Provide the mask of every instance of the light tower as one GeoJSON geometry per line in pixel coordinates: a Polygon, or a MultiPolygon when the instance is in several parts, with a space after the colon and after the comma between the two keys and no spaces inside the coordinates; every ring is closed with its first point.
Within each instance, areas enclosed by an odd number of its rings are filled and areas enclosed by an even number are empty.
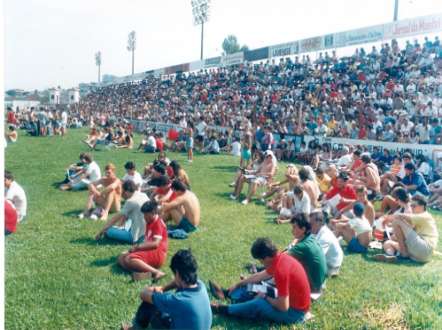
{"type": "Polygon", "coordinates": [[[204,31],[204,23],[208,21],[209,15],[209,10],[210,0],[191,0],[192,10],[195,25],[201,25],[201,61],[203,58],[203,51],[204,31]]]}

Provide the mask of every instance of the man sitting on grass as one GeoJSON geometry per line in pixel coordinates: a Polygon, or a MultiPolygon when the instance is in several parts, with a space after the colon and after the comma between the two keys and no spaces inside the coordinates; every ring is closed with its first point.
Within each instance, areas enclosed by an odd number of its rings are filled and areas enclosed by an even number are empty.
{"type": "Polygon", "coordinates": [[[195,231],[200,223],[200,204],[198,199],[195,194],[191,191],[179,180],[173,180],[171,188],[176,194],[177,197],[171,202],[163,202],[161,205],[161,211],[165,219],[171,218],[175,225],[172,229],[180,229],[188,233],[195,231]]]}
{"type": "Polygon", "coordinates": [[[335,234],[337,237],[342,236],[343,238],[348,244],[347,248],[349,252],[358,253],[366,253],[369,244],[372,238],[372,228],[368,220],[364,215],[365,206],[360,202],[356,202],[353,207],[353,217],[349,218],[345,216],[342,216],[341,219],[332,220],[332,225],[334,225],[335,230],[335,234]]]}
{"type": "Polygon", "coordinates": [[[79,166],[73,166],[71,165],[70,169],[75,170],[74,175],[69,175],[69,181],[65,184],[60,185],[60,189],[64,191],[67,190],[72,190],[76,191],[84,189],[87,189],[88,185],[100,179],[101,177],[101,172],[100,168],[89,153],[85,153],[80,155],[80,161],[85,165],[79,166]]]}
{"type": "Polygon", "coordinates": [[[124,166],[126,173],[124,177],[122,179],[123,182],[128,181],[133,181],[137,187],[138,191],[140,189],[143,183],[143,180],[140,173],[136,170],[136,166],[134,162],[130,161],[128,161],[124,166]]]}
{"type": "Polygon", "coordinates": [[[312,293],[320,293],[326,278],[327,270],[327,266],[324,253],[317,241],[311,234],[311,225],[306,215],[301,213],[296,215],[291,219],[292,227],[292,233],[295,239],[294,244],[290,246],[287,253],[298,260],[303,266],[308,276],[310,286],[312,293]]]}
{"type": "Polygon", "coordinates": [[[109,238],[127,243],[134,243],[143,238],[145,229],[145,222],[141,208],[145,202],[150,201],[146,194],[139,192],[136,185],[133,181],[129,180],[124,182],[122,186],[122,196],[126,201],[121,211],[110,219],[95,237],[97,241],[105,235],[109,238]]]}
{"type": "Polygon", "coordinates": [[[272,241],[268,238],[259,238],[252,244],[251,253],[253,258],[258,260],[264,265],[265,270],[254,274],[240,281],[227,290],[222,289],[212,282],[211,289],[212,293],[219,299],[229,298],[235,303],[228,305],[224,305],[216,303],[212,304],[212,309],[215,313],[251,319],[261,319],[288,324],[303,322],[307,313],[310,308],[310,289],[307,276],[301,264],[295,259],[284,253],[280,253],[272,241]],[[258,284],[264,281],[270,280],[272,276],[277,290],[269,290],[267,295],[261,291],[256,294],[255,299],[250,294],[250,288],[253,290],[252,284],[258,284]]]}
{"type": "Polygon", "coordinates": [[[290,219],[296,214],[301,213],[309,214],[311,209],[311,202],[310,198],[308,194],[300,184],[296,184],[293,189],[293,191],[288,192],[285,197],[283,204],[283,208],[281,208],[278,218],[274,221],[278,224],[287,223],[291,221],[290,219]]]}
{"type": "Polygon", "coordinates": [[[311,229],[312,235],[317,241],[321,247],[324,253],[326,261],[327,267],[327,275],[331,277],[339,275],[338,274],[343,261],[344,255],[341,247],[337,238],[329,228],[326,223],[323,212],[320,210],[315,210],[310,214],[309,219],[311,225],[311,229]]]}
{"type": "Polygon", "coordinates": [[[153,328],[189,329],[190,330],[207,330],[211,328],[212,322],[212,313],[210,309],[210,303],[206,288],[203,282],[198,279],[197,271],[198,267],[196,260],[190,250],[179,250],[172,258],[170,266],[175,278],[168,284],[162,287],[150,287],[146,286],[142,291],[140,295],[142,302],[137,311],[131,326],[123,324],[121,330],[128,330],[146,328],[151,324],[153,328]],[[175,290],[174,294],[166,291],[175,290]]]}
{"type": "Polygon", "coordinates": [[[145,232],[145,239],[143,243],[135,244],[128,252],[124,252],[118,259],[118,262],[122,268],[133,272],[132,275],[133,280],[139,280],[147,278],[151,275],[154,280],[157,280],[166,274],[157,269],[164,264],[167,255],[168,245],[167,229],[165,224],[158,214],[158,204],[154,201],[147,201],[141,208],[146,225],[145,232]]]}
{"type": "Polygon", "coordinates": [[[106,220],[111,209],[118,213],[120,211],[121,195],[121,180],[116,176],[115,169],[115,164],[109,163],[105,168],[105,176],[98,180],[89,184],[89,194],[85,210],[79,215],[80,218],[89,217],[93,220],[106,220]],[[94,202],[96,206],[95,211],[93,208],[94,202]]]}
{"type": "Polygon", "coordinates": [[[426,211],[427,202],[423,196],[415,195],[412,199],[412,213],[407,213],[388,215],[384,217],[384,225],[387,223],[392,223],[394,236],[385,242],[383,247],[386,254],[375,255],[375,259],[379,261],[393,262],[397,261],[398,257],[409,258],[418,262],[428,262],[437,246],[439,234],[435,221],[431,214],[426,211]]]}
{"type": "Polygon", "coordinates": [[[18,223],[24,220],[27,214],[27,199],[26,194],[24,190],[15,180],[13,174],[9,171],[5,170],[4,175],[4,184],[5,200],[9,200],[13,205],[16,209],[18,218],[18,223]]]}

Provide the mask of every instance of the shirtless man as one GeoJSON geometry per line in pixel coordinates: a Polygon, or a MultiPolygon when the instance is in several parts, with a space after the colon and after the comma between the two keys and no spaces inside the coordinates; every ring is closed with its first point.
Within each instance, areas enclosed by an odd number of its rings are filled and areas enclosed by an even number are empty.
{"type": "Polygon", "coordinates": [[[367,187],[368,193],[368,199],[373,200],[376,195],[380,193],[380,186],[381,180],[377,166],[371,161],[371,157],[367,154],[363,154],[361,158],[362,164],[357,171],[358,173],[357,177],[353,182],[354,185],[363,185],[367,187]]]}
{"type": "Polygon", "coordinates": [[[347,211],[351,211],[354,205],[354,204],[359,203],[358,202],[363,204],[364,206],[364,215],[367,219],[369,221],[370,225],[373,225],[375,218],[375,210],[373,204],[368,200],[367,193],[367,188],[364,186],[359,186],[355,188],[357,197],[357,199],[355,202],[348,205],[341,210],[342,213],[346,213],[347,211]]]}
{"type": "Polygon", "coordinates": [[[173,229],[182,229],[188,233],[196,230],[200,222],[200,204],[198,199],[195,194],[186,188],[185,184],[178,180],[174,180],[171,187],[177,196],[172,202],[163,202],[161,205],[161,211],[163,215],[163,219],[171,218],[177,227],[173,229]]]}
{"type": "Polygon", "coordinates": [[[116,212],[120,212],[121,202],[121,198],[122,192],[120,179],[116,176],[115,169],[115,164],[110,163],[105,166],[105,176],[98,180],[88,185],[89,194],[85,210],[79,215],[80,218],[89,217],[94,220],[98,218],[101,220],[106,220],[111,209],[116,212]],[[93,208],[94,202],[100,212],[93,212],[93,208]]]}
{"type": "Polygon", "coordinates": [[[309,171],[305,168],[303,166],[299,172],[299,178],[301,182],[301,185],[304,190],[309,196],[310,197],[311,209],[314,209],[320,206],[319,205],[318,199],[320,195],[320,190],[318,184],[310,178],[310,176],[309,171]]]}

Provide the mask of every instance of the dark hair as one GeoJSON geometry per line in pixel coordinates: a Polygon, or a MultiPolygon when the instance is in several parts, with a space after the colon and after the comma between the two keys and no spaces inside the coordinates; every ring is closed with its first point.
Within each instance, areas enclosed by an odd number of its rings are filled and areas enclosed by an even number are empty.
{"type": "Polygon", "coordinates": [[[294,215],[291,220],[291,223],[292,225],[296,224],[299,228],[303,228],[305,229],[305,233],[306,235],[310,234],[311,230],[311,225],[308,218],[306,214],[302,213],[300,213],[295,215],[294,215]]]}
{"type": "Polygon", "coordinates": [[[327,214],[327,213],[321,210],[315,210],[310,213],[309,218],[310,223],[313,221],[323,224],[326,224],[328,219],[327,214]]]}
{"type": "Polygon", "coordinates": [[[362,162],[366,163],[364,164],[369,164],[371,161],[371,156],[368,154],[363,154],[361,157],[362,162]]]}
{"type": "Polygon", "coordinates": [[[412,197],[412,201],[419,205],[424,207],[425,210],[427,206],[427,201],[425,197],[419,195],[415,195],[412,197]]]}
{"type": "Polygon", "coordinates": [[[271,239],[266,237],[264,238],[257,238],[252,245],[251,250],[251,254],[254,259],[264,259],[268,257],[272,258],[273,257],[277,254],[278,250],[276,246],[271,240],[271,239]]]}
{"type": "Polygon", "coordinates": [[[414,171],[415,169],[415,165],[412,163],[408,163],[404,165],[404,169],[411,171],[414,171]]]}
{"type": "Polygon", "coordinates": [[[160,163],[157,163],[153,165],[153,168],[154,170],[162,175],[165,175],[166,171],[166,169],[164,165],[160,163]]]}
{"type": "Polygon", "coordinates": [[[360,157],[362,153],[360,149],[356,149],[353,153],[355,155],[359,157],[359,155],[360,157]]]}
{"type": "Polygon", "coordinates": [[[298,174],[301,181],[305,181],[309,179],[310,175],[308,171],[304,168],[304,167],[300,169],[298,174]]]}
{"type": "Polygon", "coordinates": [[[359,202],[356,202],[353,206],[353,212],[356,217],[361,217],[364,213],[365,208],[363,204],[359,202]]]}
{"type": "Polygon", "coordinates": [[[394,197],[405,203],[408,203],[409,201],[409,195],[406,189],[406,188],[401,187],[397,187],[393,190],[392,194],[394,197]]]}
{"type": "Polygon", "coordinates": [[[178,176],[179,175],[179,171],[181,168],[180,164],[175,160],[172,160],[169,165],[172,169],[175,176],[178,176]]]}
{"type": "Polygon", "coordinates": [[[192,285],[196,284],[198,279],[197,272],[198,267],[197,262],[195,258],[192,254],[190,249],[186,250],[187,249],[182,249],[177,251],[172,258],[171,262],[170,267],[173,273],[178,273],[185,284],[192,285]]]}
{"type": "Polygon", "coordinates": [[[123,191],[129,192],[130,193],[134,193],[137,189],[137,185],[131,180],[127,180],[126,182],[125,180],[122,186],[123,191]]]}
{"type": "Polygon", "coordinates": [[[169,178],[165,175],[162,175],[156,178],[151,179],[148,183],[149,186],[154,186],[159,187],[164,186],[169,184],[170,182],[169,178]]]}
{"type": "Polygon", "coordinates": [[[302,193],[303,191],[303,189],[301,185],[297,184],[293,187],[293,193],[296,195],[298,195],[302,193]]]}
{"type": "Polygon", "coordinates": [[[178,191],[185,192],[187,189],[186,185],[182,182],[179,180],[174,180],[171,186],[174,191],[178,191]]]}
{"type": "Polygon", "coordinates": [[[125,163],[124,168],[127,170],[132,170],[136,168],[135,163],[131,161],[129,161],[125,163]]]}
{"type": "Polygon", "coordinates": [[[87,153],[84,153],[83,156],[83,160],[84,160],[89,163],[91,163],[93,159],[91,154],[87,153]]]}
{"type": "Polygon", "coordinates": [[[13,175],[10,171],[6,170],[5,169],[4,175],[4,179],[7,179],[12,181],[14,180],[14,176],[13,175]]]}
{"type": "Polygon", "coordinates": [[[156,201],[152,200],[153,201],[148,201],[143,204],[141,208],[141,212],[144,213],[156,213],[158,209],[158,205],[156,201]]]}

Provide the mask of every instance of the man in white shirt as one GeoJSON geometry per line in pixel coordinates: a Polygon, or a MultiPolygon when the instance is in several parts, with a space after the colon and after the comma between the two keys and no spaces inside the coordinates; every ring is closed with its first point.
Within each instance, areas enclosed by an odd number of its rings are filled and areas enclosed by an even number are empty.
{"type": "Polygon", "coordinates": [[[78,176],[76,176],[75,180],[68,183],[60,186],[60,189],[64,191],[71,189],[75,191],[82,190],[87,188],[89,184],[101,179],[101,172],[100,168],[97,163],[93,160],[92,155],[88,153],[83,155],[82,160],[85,164],[85,168],[81,170],[78,176]]]}
{"type": "Polygon", "coordinates": [[[352,154],[347,146],[344,146],[343,149],[342,148],[344,154],[338,159],[337,164],[338,167],[344,167],[349,165],[353,160],[352,154]]]}
{"type": "Polygon", "coordinates": [[[324,253],[326,260],[328,271],[328,276],[337,276],[340,268],[342,264],[344,256],[342,249],[339,242],[337,238],[325,223],[323,214],[321,210],[315,210],[310,214],[309,218],[311,226],[311,230],[313,237],[317,240],[321,247],[324,253]]]}
{"type": "Polygon", "coordinates": [[[18,183],[14,181],[14,178],[11,172],[5,171],[4,177],[5,195],[5,200],[11,201],[15,208],[17,212],[18,220],[20,222],[24,219],[27,213],[27,200],[26,195],[22,187],[18,183]]]}
{"type": "Polygon", "coordinates": [[[153,153],[155,152],[157,147],[155,138],[152,133],[149,133],[149,135],[147,139],[147,143],[145,147],[144,151],[148,153],[153,153]]]}
{"type": "Polygon", "coordinates": [[[241,156],[241,144],[238,139],[239,138],[235,138],[234,142],[231,145],[231,155],[236,156],[241,156]]]}
{"type": "Polygon", "coordinates": [[[137,188],[137,190],[139,190],[143,183],[143,181],[142,177],[138,171],[136,171],[136,167],[134,162],[130,161],[128,161],[124,166],[125,169],[127,173],[126,174],[122,179],[122,182],[130,181],[129,180],[134,182],[137,188]]]}
{"type": "Polygon", "coordinates": [[[94,238],[98,240],[104,235],[111,239],[132,244],[144,239],[145,225],[144,216],[141,210],[142,205],[149,200],[146,194],[142,193],[137,190],[137,187],[133,181],[128,180],[123,183],[122,188],[122,196],[126,201],[121,211],[112,217],[94,238]]]}
{"type": "Polygon", "coordinates": [[[311,209],[311,202],[308,193],[304,191],[303,187],[299,184],[294,186],[293,191],[289,191],[286,196],[286,200],[281,209],[278,218],[274,220],[277,224],[288,223],[294,215],[302,213],[308,215],[311,209]]]}

